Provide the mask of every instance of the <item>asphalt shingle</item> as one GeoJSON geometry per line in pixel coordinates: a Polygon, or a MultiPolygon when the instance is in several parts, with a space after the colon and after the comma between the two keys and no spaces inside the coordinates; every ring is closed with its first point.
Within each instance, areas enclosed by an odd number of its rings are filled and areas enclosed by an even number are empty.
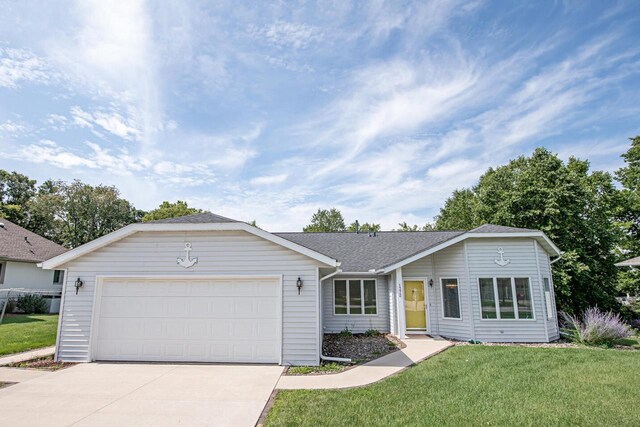
{"type": "Polygon", "coordinates": [[[458,231],[396,232],[377,232],[374,238],[365,232],[356,234],[352,232],[334,233],[273,233],[279,236],[300,245],[331,257],[341,262],[341,269],[346,272],[367,272],[372,269],[378,269],[389,265],[442,243],[464,233],[464,231],[458,231]]]}
{"type": "Polygon", "coordinates": [[[66,252],[66,248],[21,227],[5,219],[0,218],[0,223],[3,223],[0,227],[0,259],[7,260],[34,262],[41,262],[66,252]]]}

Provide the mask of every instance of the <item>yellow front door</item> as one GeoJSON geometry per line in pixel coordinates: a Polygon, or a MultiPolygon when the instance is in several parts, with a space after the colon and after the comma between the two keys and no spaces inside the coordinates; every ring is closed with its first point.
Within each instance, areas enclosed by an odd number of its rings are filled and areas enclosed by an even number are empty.
{"type": "Polygon", "coordinates": [[[404,298],[406,318],[406,330],[426,330],[426,322],[424,284],[422,281],[414,281],[408,280],[404,282],[404,298]]]}

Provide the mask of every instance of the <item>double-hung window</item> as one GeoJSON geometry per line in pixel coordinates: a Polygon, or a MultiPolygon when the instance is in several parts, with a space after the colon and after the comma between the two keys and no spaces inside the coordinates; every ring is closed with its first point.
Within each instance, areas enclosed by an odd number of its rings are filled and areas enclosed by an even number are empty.
{"type": "Polygon", "coordinates": [[[515,277],[496,277],[492,278],[479,278],[479,288],[482,319],[533,319],[534,317],[529,278],[515,277]]]}
{"type": "Polygon", "coordinates": [[[62,270],[54,270],[53,284],[62,285],[64,278],[64,271],[62,270]]]}
{"type": "Polygon", "coordinates": [[[336,279],[334,282],[334,314],[339,315],[377,315],[376,279],[336,279]]]}

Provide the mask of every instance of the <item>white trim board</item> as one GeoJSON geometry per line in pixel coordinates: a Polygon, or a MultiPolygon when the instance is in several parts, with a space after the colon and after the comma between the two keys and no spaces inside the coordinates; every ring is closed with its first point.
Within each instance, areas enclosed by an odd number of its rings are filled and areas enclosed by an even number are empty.
{"type": "Polygon", "coordinates": [[[180,223],[140,223],[132,224],[87,243],[39,264],[43,269],[53,269],[70,261],[138,232],[161,232],[184,231],[244,231],[309,257],[332,267],[340,267],[340,262],[330,257],[297,244],[278,236],[245,223],[204,223],[200,224],[180,223]]]}

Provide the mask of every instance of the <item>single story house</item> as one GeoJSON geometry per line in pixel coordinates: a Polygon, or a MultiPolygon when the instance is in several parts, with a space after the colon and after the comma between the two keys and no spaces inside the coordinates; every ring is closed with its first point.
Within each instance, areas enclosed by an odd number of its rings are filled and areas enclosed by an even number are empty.
{"type": "Polygon", "coordinates": [[[39,293],[49,300],[49,311],[56,314],[59,309],[63,279],[63,272],[59,270],[47,271],[38,267],[38,263],[66,252],[66,248],[0,217],[0,297],[0,308],[8,297],[15,297],[25,293],[39,293]]]}
{"type": "Polygon", "coordinates": [[[560,250],[541,231],[486,225],[467,231],[344,233],[270,233],[245,223],[209,213],[203,213],[172,219],[133,224],[42,263],[42,268],[65,270],[62,312],[57,339],[56,358],[65,361],[164,361],[274,363],[285,365],[316,365],[320,362],[323,333],[335,333],[347,329],[355,333],[373,329],[403,337],[410,334],[430,334],[463,340],[537,342],[547,342],[559,338],[551,270],[552,257],[560,257],[560,250]]]}

